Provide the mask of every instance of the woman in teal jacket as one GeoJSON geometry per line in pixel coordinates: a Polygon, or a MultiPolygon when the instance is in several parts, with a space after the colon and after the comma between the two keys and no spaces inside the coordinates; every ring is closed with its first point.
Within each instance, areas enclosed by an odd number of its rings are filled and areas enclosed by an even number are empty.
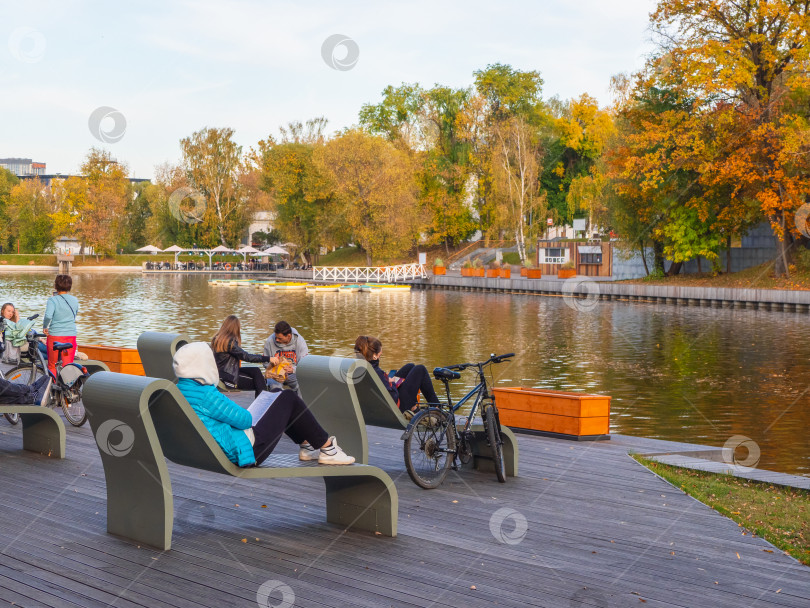
{"type": "Polygon", "coordinates": [[[69,293],[72,287],[72,278],[68,275],[57,275],[54,284],[55,295],[48,299],[43,322],[43,332],[47,337],[47,349],[48,367],[55,378],[56,374],[56,366],[57,358],[61,356],[63,365],[73,363],[77,345],[76,317],[79,309],[79,300],[69,293]],[[52,349],[55,342],[71,343],[73,348],[64,350],[59,353],[52,349]]]}
{"type": "Polygon", "coordinates": [[[255,422],[252,413],[229,399],[216,388],[219,380],[219,374],[213,352],[207,343],[197,342],[188,344],[177,350],[173,360],[173,369],[178,379],[177,386],[230,461],[241,467],[261,464],[273,451],[281,437],[285,433],[299,445],[299,460],[318,460],[319,464],[345,465],[354,463],[355,459],[347,455],[338,445],[334,436],[330,437],[318,423],[303,401],[293,391],[264,392],[260,398],[272,403],[255,422]]]}

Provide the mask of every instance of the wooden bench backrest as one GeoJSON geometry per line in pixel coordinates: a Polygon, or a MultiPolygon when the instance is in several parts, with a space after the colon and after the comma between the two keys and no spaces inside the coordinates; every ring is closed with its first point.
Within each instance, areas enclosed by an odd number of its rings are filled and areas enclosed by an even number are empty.
{"type": "Polygon", "coordinates": [[[146,377],[165,379],[176,383],[177,379],[172,368],[173,357],[177,350],[191,341],[186,335],[158,332],[144,332],[138,337],[137,346],[146,377]]]}

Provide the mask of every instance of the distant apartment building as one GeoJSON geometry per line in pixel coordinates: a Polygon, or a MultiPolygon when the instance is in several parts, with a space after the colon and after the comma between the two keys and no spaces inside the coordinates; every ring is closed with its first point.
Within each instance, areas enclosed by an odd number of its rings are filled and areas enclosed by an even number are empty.
{"type": "Polygon", "coordinates": [[[36,162],[29,158],[0,158],[0,167],[5,168],[19,177],[40,176],[45,174],[46,168],[46,163],[36,162]]]}

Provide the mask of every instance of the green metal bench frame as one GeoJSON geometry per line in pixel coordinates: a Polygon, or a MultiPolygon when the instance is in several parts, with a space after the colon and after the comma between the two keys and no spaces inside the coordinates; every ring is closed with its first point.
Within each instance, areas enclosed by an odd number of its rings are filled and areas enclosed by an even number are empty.
{"type": "Polygon", "coordinates": [[[143,332],[137,340],[137,348],[146,377],[165,379],[176,384],[177,380],[173,368],[173,357],[178,349],[192,341],[185,334],[175,334],[159,332],[143,332]]]}
{"type": "Polygon", "coordinates": [[[65,427],[58,413],[51,408],[32,405],[5,404],[0,406],[0,416],[5,413],[19,413],[22,423],[23,449],[39,453],[47,456],[65,459],[66,433],[65,427]]]}
{"type": "MultiPolygon", "coordinates": [[[[319,422],[332,433],[341,438],[341,446],[351,455],[363,454],[359,462],[368,463],[368,441],[365,425],[378,426],[392,429],[405,430],[409,425],[371,365],[364,359],[308,355],[299,362],[296,370],[304,399],[319,422]],[[354,416],[343,415],[344,411],[354,411],[354,416]]],[[[482,423],[472,423],[471,428],[475,437],[473,444],[473,466],[480,470],[493,470],[491,453],[482,423]]],[[[509,427],[501,426],[506,474],[513,477],[518,476],[518,459],[519,451],[516,437],[509,427]]]]}
{"type": "Polygon", "coordinates": [[[326,487],[326,519],[331,523],[397,536],[398,494],[390,476],[379,468],[366,465],[333,466],[299,461],[297,455],[271,455],[261,467],[241,468],[231,463],[175,385],[168,380],[106,372],[92,376],[86,384],[83,395],[104,468],[107,487],[107,529],[109,533],[164,550],[170,549],[173,523],[173,496],[166,458],[180,465],[246,479],[322,477],[326,487]],[[105,430],[125,424],[130,430],[131,445],[121,445],[123,435],[116,433],[114,438],[99,436],[100,427],[106,423],[105,430]],[[112,443],[117,450],[101,449],[106,441],[112,443]]]}
{"type": "MultiPolygon", "coordinates": [[[[178,349],[191,341],[185,334],[174,334],[159,332],[145,332],[138,338],[137,347],[146,376],[165,379],[175,383],[177,379],[174,373],[172,363],[174,355],[178,349]]],[[[228,387],[220,380],[217,387],[221,392],[226,393],[241,392],[237,389],[228,387]]]]}
{"type": "MultiPolygon", "coordinates": [[[[0,416],[5,413],[14,414],[19,414],[22,422],[23,449],[56,458],[64,459],[66,450],[66,430],[63,422],[57,411],[51,408],[38,406],[31,404],[1,404],[0,409],[0,416]]],[[[109,371],[108,367],[104,362],[93,360],[77,360],[76,362],[86,367],[90,375],[100,371],[109,371]]]]}

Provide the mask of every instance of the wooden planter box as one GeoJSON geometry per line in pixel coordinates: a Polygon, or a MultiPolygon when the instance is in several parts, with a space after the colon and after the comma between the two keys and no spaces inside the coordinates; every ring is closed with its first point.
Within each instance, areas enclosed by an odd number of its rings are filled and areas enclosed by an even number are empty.
{"type": "Polygon", "coordinates": [[[557,275],[558,273],[558,278],[564,279],[576,277],[576,269],[559,269],[557,275]]]}
{"type": "Polygon", "coordinates": [[[520,276],[525,277],[527,276],[527,271],[529,270],[525,267],[521,267],[520,274],[520,276]]]}
{"type": "Polygon", "coordinates": [[[542,269],[537,269],[531,268],[526,270],[526,277],[529,279],[542,279],[542,269]]]}
{"type": "Polygon", "coordinates": [[[128,348],[97,345],[81,345],[77,348],[91,359],[102,361],[107,364],[111,371],[128,374],[144,376],[145,374],[138,351],[133,348],[128,348]]]}
{"type": "Polygon", "coordinates": [[[509,268],[501,268],[500,271],[500,275],[499,273],[500,278],[510,278],[511,276],[511,269],[509,268]]]}
{"type": "Polygon", "coordinates": [[[433,275],[446,275],[446,267],[442,266],[433,266],[433,275]]]}
{"type": "Polygon", "coordinates": [[[486,277],[491,278],[496,278],[500,277],[500,269],[495,268],[497,269],[486,269],[486,277]]]}
{"type": "Polygon", "coordinates": [[[609,430],[610,396],[519,387],[512,388],[494,388],[501,423],[518,430],[579,440],[609,439],[609,430]]]}
{"type": "Polygon", "coordinates": [[[485,277],[485,272],[487,271],[483,268],[473,268],[472,271],[472,275],[470,276],[477,277],[485,277]]]}
{"type": "Polygon", "coordinates": [[[472,275],[473,269],[471,268],[466,268],[462,267],[461,270],[461,276],[466,277],[474,276],[472,275]]]}

